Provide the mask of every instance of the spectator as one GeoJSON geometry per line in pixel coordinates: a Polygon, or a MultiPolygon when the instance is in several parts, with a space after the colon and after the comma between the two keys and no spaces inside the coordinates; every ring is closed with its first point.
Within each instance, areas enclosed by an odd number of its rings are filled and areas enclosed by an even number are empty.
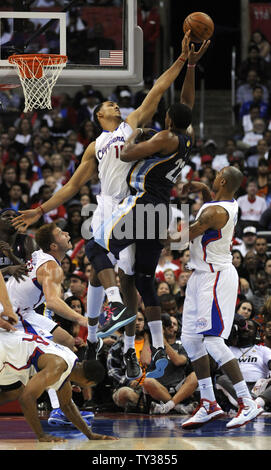
{"type": "Polygon", "coordinates": [[[155,277],[160,280],[164,280],[164,273],[166,269],[171,269],[173,270],[176,277],[177,277],[179,272],[180,272],[180,269],[177,264],[173,262],[173,255],[169,248],[165,248],[162,250],[156,270],[155,277]]]}
{"type": "Polygon", "coordinates": [[[232,158],[233,154],[237,149],[236,143],[235,140],[230,138],[226,140],[225,147],[225,153],[215,155],[215,156],[212,161],[212,168],[217,171],[219,171],[226,166],[229,166],[230,159],[232,158]]]}
{"type": "MultiPolygon", "coordinates": [[[[271,352],[269,348],[265,346],[257,344],[257,331],[258,325],[252,320],[248,320],[248,329],[239,329],[237,333],[236,343],[237,344],[229,347],[238,361],[244,379],[253,397],[259,405],[265,407],[271,405],[271,393],[270,384],[266,380],[264,388],[262,379],[267,379],[269,376],[269,372],[271,369],[271,352]]],[[[216,380],[216,387],[223,392],[231,404],[236,408],[238,408],[237,397],[231,382],[226,375],[221,375],[216,380]]]]}
{"type": "Polygon", "coordinates": [[[28,145],[29,145],[32,138],[33,132],[32,126],[28,118],[23,118],[19,121],[18,130],[18,131],[15,138],[15,142],[17,146],[19,152],[24,151],[28,145]]]}
{"type": "Polygon", "coordinates": [[[268,246],[267,239],[263,236],[258,235],[256,239],[255,246],[255,251],[259,260],[259,268],[264,269],[265,262],[267,261],[268,257],[267,253],[268,249],[268,246]]]}
{"type": "Polygon", "coordinates": [[[236,102],[239,107],[244,103],[253,100],[253,90],[256,85],[260,84],[263,90],[263,101],[266,103],[270,102],[269,101],[269,92],[267,87],[261,83],[258,76],[256,71],[252,69],[253,70],[249,70],[247,74],[245,79],[245,83],[241,83],[237,88],[236,93],[236,102]]]}
{"type": "Polygon", "coordinates": [[[167,282],[163,281],[160,281],[158,284],[157,289],[157,293],[158,297],[162,296],[164,294],[169,294],[171,293],[170,288],[167,282]]]}
{"type": "Polygon", "coordinates": [[[254,44],[258,47],[260,56],[267,62],[270,62],[271,58],[270,51],[271,53],[271,46],[269,42],[265,36],[261,31],[257,30],[252,33],[250,44],[254,44]]]}
{"type": "Polygon", "coordinates": [[[143,396],[143,383],[144,385],[146,371],[151,359],[150,354],[150,347],[148,334],[146,332],[145,318],[142,312],[138,312],[136,318],[135,341],[135,351],[143,374],[139,379],[130,381],[126,377],[126,365],[124,359],[124,339],[123,335],[119,337],[118,341],[109,349],[107,360],[107,366],[108,376],[112,379],[113,391],[113,401],[118,407],[123,408],[127,411],[144,411],[142,400],[143,396]]]}
{"type": "Polygon", "coordinates": [[[17,166],[17,181],[27,186],[29,191],[33,184],[38,178],[38,174],[33,171],[33,167],[32,163],[30,159],[27,155],[23,155],[18,159],[17,166]]]}
{"type": "Polygon", "coordinates": [[[121,114],[123,120],[125,120],[130,113],[135,109],[132,105],[132,95],[130,91],[124,90],[120,92],[120,96],[118,102],[121,114]]]}
{"type": "Polygon", "coordinates": [[[248,55],[246,59],[242,61],[239,67],[238,73],[238,77],[241,81],[245,81],[248,73],[250,70],[254,70],[259,78],[260,81],[263,82],[269,79],[268,65],[266,61],[260,56],[259,48],[255,45],[250,45],[248,51],[248,55]]]}
{"type": "Polygon", "coordinates": [[[256,275],[255,284],[252,290],[253,293],[251,297],[246,297],[253,303],[255,310],[255,319],[259,318],[259,322],[263,323],[262,322],[261,314],[261,310],[267,298],[267,297],[271,295],[271,291],[269,287],[268,286],[268,279],[266,274],[264,270],[259,270],[261,271],[257,271],[256,275]]]}
{"type": "Polygon", "coordinates": [[[70,235],[72,243],[76,242],[82,238],[81,228],[83,220],[81,215],[81,211],[75,208],[68,212],[68,215],[66,224],[64,227],[65,231],[67,231],[70,235]]]}
{"type": "Polygon", "coordinates": [[[182,314],[178,311],[178,307],[176,299],[173,294],[164,294],[159,297],[159,300],[162,312],[175,317],[178,322],[180,332],[181,331],[182,319],[182,314]]]}
{"type": "Polygon", "coordinates": [[[164,278],[168,285],[169,285],[171,292],[175,297],[180,290],[180,288],[176,279],[175,274],[173,270],[169,268],[164,271],[164,278]]]}
{"type": "Polygon", "coordinates": [[[264,91],[262,87],[259,85],[255,85],[253,89],[252,100],[244,102],[241,107],[240,110],[240,118],[242,119],[243,116],[249,114],[249,109],[250,111],[251,106],[258,106],[260,109],[260,117],[266,119],[267,119],[268,115],[268,102],[263,101],[263,95],[264,91]]]}
{"type": "MultiPolygon", "coordinates": [[[[268,157],[268,149],[267,142],[265,139],[261,139],[257,142],[255,154],[254,151],[253,153],[254,148],[249,149],[247,152],[246,161],[246,165],[249,171],[249,173],[253,172],[259,167],[260,161],[262,167],[265,165],[268,169],[269,164],[267,159],[268,157]]],[[[259,171],[266,173],[266,169],[265,168],[261,168],[261,170],[259,171]]]]}
{"type": "Polygon", "coordinates": [[[264,346],[269,347],[267,348],[271,349],[271,322],[270,317],[268,317],[265,322],[264,327],[264,346]]]}
{"type": "Polygon", "coordinates": [[[264,270],[267,275],[268,279],[268,286],[271,287],[271,258],[268,257],[265,262],[264,266],[264,270]]]}
{"type": "Polygon", "coordinates": [[[26,201],[28,200],[28,197],[24,198],[23,195],[23,185],[20,183],[14,182],[8,192],[7,205],[9,207],[13,209],[17,212],[21,210],[25,210],[29,208],[29,206],[26,201]]]}
{"type": "Polygon", "coordinates": [[[246,320],[251,319],[255,316],[255,312],[254,308],[253,303],[247,300],[242,300],[238,305],[236,309],[236,313],[242,316],[246,320]]]}
{"type": "Polygon", "coordinates": [[[241,251],[240,252],[243,257],[247,254],[248,251],[253,250],[254,250],[257,236],[257,231],[255,227],[253,226],[248,226],[243,229],[242,235],[242,239],[241,244],[237,245],[234,246],[235,250],[241,251]]]}
{"type": "Polygon", "coordinates": [[[253,121],[258,118],[260,118],[260,106],[257,104],[252,104],[250,105],[248,113],[243,115],[240,120],[240,115],[238,118],[240,121],[241,127],[241,132],[245,135],[249,132],[253,132],[253,121]]]}
{"type": "Polygon", "coordinates": [[[248,180],[246,190],[246,194],[238,198],[237,201],[241,213],[238,224],[240,228],[244,227],[248,225],[258,227],[260,218],[262,214],[267,208],[265,199],[259,196],[257,196],[258,188],[257,182],[254,180],[248,180]]]}
{"type": "Polygon", "coordinates": [[[245,273],[244,278],[248,281],[249,285],[253,291],[255,290],[256,286],[256,276],[258,269],[258,258],[254,250],[249,250],[245,256],[244,259],[243,266],[244,264],[245,273]]]}
{"type": "Polygon", "coordinates": [[[94,123],[89,119],[85,119],[85,120],[81,122],[78,133],[77,138],[79,142],[83,145],[84,149],[93,141],[95,140],[96,133],[94,123]]]}
{"type": "Polygon", "coordinates": [[[8,164],[8,165],[4,167],[2,175],[2,182],[0,186],[0,194],[3,199],[4,203],[6,202],[8,197],[8,193],[12,186],[17,180],[16,167],[12,165],[8,164]]]}
{"type": "Polygon", "coordinates": [[[237,271],[239,278],[242,278],[245,273],[245,270],[243,264],[244,258],[240,251],[237,249],[233,249],[232,252],[232,263],[235,267],[237,271]]]}
{"type": "Polygon", "coordinates": [[[12,209],[6,208],[0,211],[0,254],[1,252],[0,261],[0,268],[6,282],[10,276],[14,276],[16,280],[20,280],[27,272],[27,261],[30,260],[32,254],[36,246],[32,237],[28,235],[20,233],[12,226],[12,221],[17,217],[18,213],[12,209]]]}
{"type": "Polygon", "coordinates": [[[242,140],[237,142],[237,145],[244,149],[248,149],[252,147],[257,146],[259,140],[263,138],[263,135],[266,129],[266,123],[264,119],[259,117],[253,119],[253,127],[251,131],[246,132],[246,133],[242,139],[242,140]]]}
{"type": "Polygon", "coordinates": [[[82,302],[84,306],[84,307],[86,311],[86,307],[87,285],[87,279],[85,275],[80,271],[76,270],[71,273],[70,278],[70,282],[69,289],[65,294],[65,301],[68,297],[73,296],[75,296],[79,298],[82,302]]]}
{"type": "Polygon", "coordinates": [[[145,393],[151,396],[155,401],[151,403],[150,414],[167,414],[172,410],[184,414],[191,414],[195,408],[195,398],[194,393],[198,385],[197,379],[190,362],[187,356],[186,352],[177,339],[176,330],[169,315],[162,315],[163,326],[165,347],[169,362],[164,374],[160,379],[145,379],[144,386],[145,393]]]}

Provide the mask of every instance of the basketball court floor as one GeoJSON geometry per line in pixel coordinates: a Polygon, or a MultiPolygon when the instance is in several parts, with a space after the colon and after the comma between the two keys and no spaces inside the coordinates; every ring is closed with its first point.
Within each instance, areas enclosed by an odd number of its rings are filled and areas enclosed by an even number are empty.
{"type": "Polygon", "coordinates": [[[258,451],[271,450],[271,414],[264,414],[252,422],[240,428],[230,430],[226,430],[226,423],[230,418],[226,417],[212,422],[196,430],[185,431],[181,429],[181,424],[187,417],[178,415],[162,416],[152,416],[141,414],[97,413],[92,422],[92,430],[97,433],[110,435],[120,438],[115,441],[89,441],[85,436],[75,429],[71,430],[66,427],[56,427],[49,426],[45,417],[41,418],[42,426],[46,432],[66,438],[65,442],[45,443],[38,443],[34,434],[22,415],[0,415],[0,451],[26,450],[30,451],[37,450],[74,450],[101,451],[104,456],[106,451],[114,451],[114,455],[119,451],[164,451],[191,451],[209,451],[213,450],[232,451],[258,451]]]}

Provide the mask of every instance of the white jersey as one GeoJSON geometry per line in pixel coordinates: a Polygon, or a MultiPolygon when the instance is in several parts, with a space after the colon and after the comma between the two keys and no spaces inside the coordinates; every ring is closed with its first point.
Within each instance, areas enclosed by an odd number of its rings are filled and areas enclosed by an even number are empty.
{"type": "Polygon", "coordinates": [[[37,271],[40,266],[49,261],[53,261],[59,264],[57,260],[51,255],[44,252],[40,249],[32,253],[32,259],[27,263],[28,275],[24,277],[24,280],[19,282],[12,276],[6,284],[10,300],[15,311],[19,309],[22,314],[24,310],[32,310],[36,308],[45,301],[44,294],[41,286],[37,280],[37,271]]]}
{"type": "Polygon", "coordinates": [[[32,335],[17,331],[13,332],[8,332],[0,329],[0,385],[9,385],[19,381],[26,385],[32,376],[39,371],[37,364],[38,358],[43,354],[51,354],[59,356],[63,358],[67,364],[67,368],[58,380],[48,388],[59,390],[71,372],[75,364],[78,359],[76,355],[68,348],[36,335],[32,335]]]}
{"type": "Polygon", "coordinates": [[[120,153],[127,139],[129,138],[133,131],[129,124],[123,121],[115,131],[111,132],[104,130],[96,140],[95,147],[96,156],[98,163],[98,168],[99,178],[101,182],[101,196],[109,196],[115,199],[119,202],[123,200],[129,193],[129,189],[126,180],[129,170],[134,162],[128,163],[120,161],[120,153]]]}
{"type": "Polygon", "coordinates": [[[229,217],[227,222],[223,228],[219,230],[209,229],[201,236],[196,237],[193,241],[190,242],[190,260],[188,264],[189,268],[203,271],[216,272],[228,268],[232,263],[231,245],[234,232],[234,228],[236,224],[238,215],[238,205],[235,199],[231,201],[213,201],[209,203],[205,203],[200,209],[196,217],[196,221],[198,219],[203,210],[212,205],[222,206],[228,213],[229,217]]]}
{"type": "Polygon", "coordinates": [[[268,378],[270,371],[268,365],[269,361],[271,361],[271,349],[265,346],[261,345],[254,345],[250,347],[249,346],[241,348],[231,346],[230,348],[238,361],[241,371],[246,382],[256,382],[260,379],[264,378],[268,378]]]}

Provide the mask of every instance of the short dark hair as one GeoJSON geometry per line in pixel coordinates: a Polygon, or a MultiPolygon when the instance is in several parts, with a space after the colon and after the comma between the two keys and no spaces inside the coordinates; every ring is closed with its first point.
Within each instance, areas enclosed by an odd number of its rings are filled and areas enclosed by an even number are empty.
{"type": "Polygon", "coordinates": [[[49,253],[51,244],[55,242],[54,235],[53,237],[53,232],[57,227],[55,223],[49,223],[51,224],[46,224],[39,228],[36,233],[35,236],[35,240],[37,244],[44,252],[49,253]]]}
{"type": "Polygon", "coordinates": [[[243,180],[244,176],[241,171],[237,168],[232,166],[228,166],[223,173],[223,177],[225,177],[227,187],[230,191],[235,192],[239,189],[243,180]]]}
{"type": "Polygon", "coordinates": [[[173,123],[174,128],[179,129],[187,129],[187,127],[191,124],[192,120],[192,110],[187,105],[180,103],[175,103],[170,106],[168,110],[168,114],[171,119],[173,123]]]}
{"type": "Polygon", "coordinates": [[[104,380],[105,374],[105,370],[103,366],[100,361],[96,360],[84,360],[82,364],[83,366],[84,377],[90,381],[94,381],[97,384],[102,382],[104,380]]]}
{"type": "Polygon", "coordinates": [[[160,296],[159,299],[160,304],[164,303],[165,302],[177,301],[176,300],[176,299],[174,295],[172,294],[164,294],[160,296]]]}
{"type": "Polygon", "coordinates": [[[95,125],[98,130],[102,130],[102,127],[101,126],[97,115],[98,113],[101,109],[103,105],[103,102],[102,102],[96,106],[93,112],[93,121],[95,125]]]}

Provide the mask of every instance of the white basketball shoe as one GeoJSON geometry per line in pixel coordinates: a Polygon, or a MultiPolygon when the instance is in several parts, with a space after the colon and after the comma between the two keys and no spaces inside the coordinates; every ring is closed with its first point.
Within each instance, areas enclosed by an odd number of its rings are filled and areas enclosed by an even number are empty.
{"type": "Polygon", "coordinates": [[[212,402],[206,399],[201,399],[199,405],[196,409],[191,417],[181,425],[183,429],[194,429],[198,428],[211,421],[219,418],[225,415],[224,411],[221,408],[216,401],[212,402]]]}
{"type": "Polygon", "coordinates": [[[244,425],[258,416],[265,411],[251,398],[239,398],[238,401],[239,408],[237,413],[235,417],[228,423],[227,422],[226,426],[228,429],[236,428],[244,425]]]}

